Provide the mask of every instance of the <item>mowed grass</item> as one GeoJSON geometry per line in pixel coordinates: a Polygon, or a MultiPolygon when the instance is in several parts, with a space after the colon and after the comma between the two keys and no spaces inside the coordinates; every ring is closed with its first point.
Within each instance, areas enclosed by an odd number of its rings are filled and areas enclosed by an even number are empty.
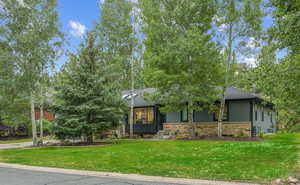
{"type": "Polygon", "coordinates": [[[279,134],[274,136],[269,136],[262,142],[243,142],[221,141],[155,141],[133,140],[129,141],[123,140],[119,141],[115,144],[109,146],[87,147],[65,147],[63,148],[53,147],[37,149],[24,149],[4,150],[0,151],[0,162],[15,163],[29,165],[55,167],[74,169],[115,172],[174,177],[227,180],[233,180],[259,182],[265,182],[277,178],[287,177],[296,170],[298,153],[297,148],[300,134],[279,134]]]}

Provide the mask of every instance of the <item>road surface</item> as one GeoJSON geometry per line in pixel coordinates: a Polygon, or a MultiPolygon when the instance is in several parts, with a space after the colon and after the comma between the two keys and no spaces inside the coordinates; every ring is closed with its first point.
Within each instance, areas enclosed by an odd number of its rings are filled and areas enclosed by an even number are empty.
{"type": "Polygon", "coordinates": [[[165,183],[141,181],[137,181],[125,179],[106,177],[97,177],[89,176],[73,175],[56,173],[46,172],[40,172],[21,169],[9,168],[4,167],[0,167],[0,185],[174,185],[176,184],[165,183]]]}

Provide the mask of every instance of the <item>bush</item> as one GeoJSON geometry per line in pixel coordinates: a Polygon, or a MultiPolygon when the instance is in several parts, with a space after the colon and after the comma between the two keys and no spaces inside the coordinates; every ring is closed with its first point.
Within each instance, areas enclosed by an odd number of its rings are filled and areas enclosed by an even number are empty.
{"type": "MultiPolygon", "coordinates": [[[[48,135],[52,132],[49,130],[51,130],[50,126],[54,124],[53,123],[47,120],[43,120],[43,129],[44,135],[48,135]]],[[[40,128],[40,123],[41,122],[37,121],[37,129],[39,132],[40,128]]]]}

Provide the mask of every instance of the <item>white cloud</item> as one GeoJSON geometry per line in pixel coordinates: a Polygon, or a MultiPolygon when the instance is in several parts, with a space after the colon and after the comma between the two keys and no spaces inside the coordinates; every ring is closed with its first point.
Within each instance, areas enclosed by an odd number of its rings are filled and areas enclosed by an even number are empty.
{"type": "Polygon", "coordinates": [[[69,21],[69,26],[70,24],[71,29],[70,33],[75,37],[77,38],[81,38],[85,33],[86,31],[86,27],[79,22],[75,21],[71,21],[73,20],[69,21]]]}
{"type": "Polygon", "coordinates": [[[247,57],[249,58],[245,58],[244,57],[243,62],[248,64],[248,65],[252,67],[256,67],[257,66],[256,61],[257,61],[256,58],[252,57],[247,57]]]}
{"type": "Polygon", "coordinates": [[[5,5],[5,3],[4,2],[0,0],[0,9],[3,9],[5,5]]]}
{"type": "Polygon", "coordinates": [[[23,7],[27,7],[25,3],[24,4],[24,0],[17,0],[18,4],[23,7]]]}
{"type": "Polygon", "coordinates": [[[98,4],[100,5],[104,3],[106,1],[104,0],[99,0],[98,4]]]}
{"type": "Polygon", "coordinates": [[[225,32],[227,28],[227,26],[224,22],[224,17],[222,17],[217,15],[212,18],[213,24],[215,24],[220,32],[225,32]]]}
{"type": "Polygon", "coordinates": [[[248,42],[247,41],[246,47],[248,47],[252,49],[254,49],[257,45],[257,40],[256,42],[255,38],[251,37],[248,42]]]}

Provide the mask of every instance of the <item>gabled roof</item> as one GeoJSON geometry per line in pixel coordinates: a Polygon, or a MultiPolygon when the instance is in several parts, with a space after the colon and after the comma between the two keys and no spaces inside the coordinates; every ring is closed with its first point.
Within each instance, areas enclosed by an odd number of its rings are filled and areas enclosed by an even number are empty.
{"type": "MultiPolygon", "coordinates": [[[[226,90],[226,100],[230,100],[257,99],[261,99],[259,96],[253,93],[246,92],[234,87],[228,87],[226,90]]],[[[145,93],[152,93],[156,91],[156,89],[154,88],[147,88],[143,89],[138,89],[133,91],[134,102],[134,106],[137,107],[148,106],[152,106],[157,104],[158,103],[154,102],[145,101],[144,96],[145,93]]],[[[122,96],[128,100],[132,99],[131,98],[131,91],[129,90],[127,90],[122,92],[122,96]]]]}
{"type": "MultiPolygon", "coordinates": [[[[145,101],[144,96],[145,93],[152,93],[156,91],[156,89],[154,88],[146,88],[144,89],[137,89],[133,91],[134,102],[134,106],[137,107],[148,106],[152,106],[156,104],[158,103],[153,102],[145,101]]],[[[122,91],[122,97],[128,100],[132,99],[131,98],[131,91],[129,90],[125,90],[127,91],[122,91]]]]}

